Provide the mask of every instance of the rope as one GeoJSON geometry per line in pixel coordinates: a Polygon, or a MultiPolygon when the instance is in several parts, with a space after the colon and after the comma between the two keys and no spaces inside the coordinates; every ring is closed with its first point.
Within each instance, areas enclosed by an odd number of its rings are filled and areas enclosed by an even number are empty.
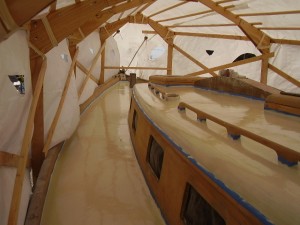
{"type": "MultiPolygon", "coordinates": [[[[131,60],[128,66],[129,68],[130,66],[138,52],[139,52],[140,48],[142,47],[145,42],[145,40],[146,42],[148,38],[149,37],[145,36],[143,41],[141,45],[140,45],[138,49],[131,60]]],[[[128,69],[125,70],[125,71],[126,72],[128,69]]]]}

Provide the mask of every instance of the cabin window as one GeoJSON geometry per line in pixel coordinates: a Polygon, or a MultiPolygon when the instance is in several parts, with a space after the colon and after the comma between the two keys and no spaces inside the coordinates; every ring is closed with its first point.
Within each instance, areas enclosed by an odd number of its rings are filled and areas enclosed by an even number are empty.
{"type": "Polygon", "coordinates": [[[138,117],[135,109],[133,115],[132,128],[135,133],[137,128],[137,123],[138,117]]]}
{"type": "Polygon", "coordinates": [[[163,161],[164,155],[164,151],[162,148],[153,137],[154,136],[150,136],[148,147],[147,161],[150,165],[154,173],[158,179],[160,178],[163,161]]]}
{"type": "Polygon", "coordinates": [[[219,215],[217,211],[213,209],[205,199],[189,184],[188,184],[186,188],[182,209],[181,215],[182,219],[186,225],[224,225],[226,224],[223,218],[219,215]]]}
{"type": "Polygon", "coordinates": [[[9,78],[12,83],[16,89],[20,94],[25,94],[25,88],[24,79],[24,75],[8,75],[9,78]]]}

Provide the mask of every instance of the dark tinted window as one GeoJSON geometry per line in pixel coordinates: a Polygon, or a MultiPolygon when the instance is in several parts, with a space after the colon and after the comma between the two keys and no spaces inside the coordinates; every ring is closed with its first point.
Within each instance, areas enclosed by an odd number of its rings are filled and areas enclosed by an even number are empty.
{"type": "Polygon", "coordinates": [[[185,224],[188,225],[224,225],[226,224],[224,220],[207,202],[192,186],[188,184],[186,190],[185,197],[182,209],[182,218],[185,224]]]}
{"type": "Polygon", "coordinates": [[[150,136],[148,148],[147,160],[156,176],[158,177],[156,178],[160,178],[163,161],[164,155],[164,151],[154,138],[151,136],[150,136]]]}

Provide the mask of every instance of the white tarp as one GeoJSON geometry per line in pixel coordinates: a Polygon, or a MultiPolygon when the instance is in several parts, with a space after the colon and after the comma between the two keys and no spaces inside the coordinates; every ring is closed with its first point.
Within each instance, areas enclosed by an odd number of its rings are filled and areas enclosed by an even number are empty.
{"type": "MultiPolygon", "coordinates": [[[[63,91],[67,77],[72,61],[69,52],[66,40],[60,42],[58,46],[54,48],[46,54],[47,58],[47,68],[44,80],[44,127],[45,141],[51,125],[59,104],[63,91]]],[[[70,137],[73,132],[77,126],[79,121],[79,109],[78,96],[74,77],[73,73],[68,90],[62,110],[51,142],[51,147],[70,137]]]]}
{"type": "MultiPolygon", "coordinates": [[[[19,154],[20,152],[26,124],[32,98],[31,81],[31,76],[29,64],[29,50],[27,45],[26,32],[24,31],[19,31],[15,33],[8,39],[0,43],[0,66],[1,70],[0,77],[0,149],[2,151],[15,154],[19,154]],[[7,75],[24,75],[25,81],[25,94],[21,95],[12,84],[7,75]]],[[[10,204],[16,175],[16,168],[0,167],[0,225],[6,225],[10,208],[10,204]]],[[[29,178],[29,172],[26,170],[21,198],[21,202],[18,220],[19,225],[23,224],[25,217],[31,189],[29,178]]]]}

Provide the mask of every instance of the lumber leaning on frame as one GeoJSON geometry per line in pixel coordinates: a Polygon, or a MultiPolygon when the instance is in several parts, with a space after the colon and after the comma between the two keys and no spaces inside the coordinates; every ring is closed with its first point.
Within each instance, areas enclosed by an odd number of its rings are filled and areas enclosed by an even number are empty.
{"type": "Polygon", "coordinates": [[[43,150],[43,151],[46,157],[47,156],[50,145],[58,122],[65,100],[68,90],[69,86],[76,62],[79,51],[79,49],[77,48],[72,62],[69,70],[68,74],[62,94],[57,111],[51,124],[43,150]]]}
{"type": "Polygon", "coordinates": [[[99,49],[96,55],[93,60],[92,64],[87,75],[84,80],[79,90],[78,94],[79,98],[82,94],[85,86],[89,79],[94,68],[95,67],[98,60],[101,54],[105,47],[105,41],[99,49]]]}
{"type": "Polygon", "coordinates": [[[34,118],[36,110],[37,104],[41,91],[43,84],[46,69],[47,65],[47,59],[44,57],[43,62],[38,79],[34,92],[26,125],[22,146],[20,154],[20,158],[17,169],[16,178],[14,185],[13,193],[12,198],[9,215],[8,222],[9,225],[17,225],[20,203],[24,178],[28,157],[34,125],[34,118]]]}

